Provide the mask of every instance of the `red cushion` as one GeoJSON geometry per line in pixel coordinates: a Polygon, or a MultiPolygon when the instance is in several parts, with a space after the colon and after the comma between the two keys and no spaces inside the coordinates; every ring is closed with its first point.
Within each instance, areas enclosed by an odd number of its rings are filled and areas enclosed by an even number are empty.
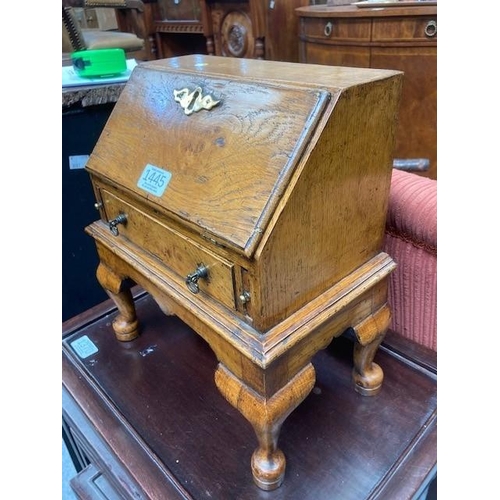
{"type": "Polygon", "coordinates": [[[437,351],[437,181],[422,177],[416,174],[394,169],[392,177],[385,241],[385,251],[394,259],[398,266],[391,276],[389,286],[389,304],[392,311],[391,328],[402,335],[423,345],[437,351]]]}

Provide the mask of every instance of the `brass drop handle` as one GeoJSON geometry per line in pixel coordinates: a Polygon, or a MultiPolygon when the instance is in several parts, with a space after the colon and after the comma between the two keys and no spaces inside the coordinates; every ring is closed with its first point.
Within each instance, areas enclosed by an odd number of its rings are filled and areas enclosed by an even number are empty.
{"type": "Polygon", "coordinates": [[[200,291],[199,287],[198,282],[201,278],[208,280],[208,268],[203,264],[198,264],[196,269],[193,273],[186,275],[185,282],[188,288],[192,293],[196,294],[200,291]]]}
{"type": "Polygon", "coordinates": [[[327,38],[328,37],[330,36],[332,32],[333,26],[332,22],[328,22],[325,26],[324,30],[324,34],[327,38]]]}
{"type": "Polygon", "coordinates": [[[114,219],[108,222],[108,225],[110,230],[114,236],[118,236],[119,234],[118,227],[116,227],[120,224],[126,225],[127,217],[124,213],[120,214],[114,219]]]}
{"type": "Polygon", "coordinates": [[[436,21],[432,20],[428,22],[424,30],[426,36],[430,37],[434,37],[437,33],[437,25],[436,21]]]}

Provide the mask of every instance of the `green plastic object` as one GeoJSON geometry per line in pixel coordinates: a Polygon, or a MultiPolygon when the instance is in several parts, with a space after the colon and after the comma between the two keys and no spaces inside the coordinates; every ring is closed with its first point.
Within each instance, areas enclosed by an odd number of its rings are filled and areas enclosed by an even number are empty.
{"type": "Polygon", "coordinates": [[[125,50],[118,48],[111,49],[102,49],[78,51],[71,54],[72,65],[77,75],[81,77],[92,78],[116,76],[124,72],[127,68],[125,54],[125,50]]]}

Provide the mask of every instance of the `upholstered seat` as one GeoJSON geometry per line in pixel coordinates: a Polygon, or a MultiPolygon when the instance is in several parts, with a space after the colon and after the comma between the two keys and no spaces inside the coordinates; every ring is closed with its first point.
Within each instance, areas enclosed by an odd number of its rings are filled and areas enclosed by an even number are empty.
{"type": "Polygon", "coordinates": [[[82,33],[85,45],[87,49],[123,48],[127,52],[141,50],[144,46],[144,41],[132,33],[119,32],[115,31],[106,31],[95,29],[84,29],[82,33]]]}
{"type": "Polygon", "coordinates": [[[398,267],[391,275],[389,283],[389,302],[392,312],[391,329],[406,337],[437,352],[437,181],[412,173],[393,169],[385,241],[385,250],[395,261],[398,267]]]}

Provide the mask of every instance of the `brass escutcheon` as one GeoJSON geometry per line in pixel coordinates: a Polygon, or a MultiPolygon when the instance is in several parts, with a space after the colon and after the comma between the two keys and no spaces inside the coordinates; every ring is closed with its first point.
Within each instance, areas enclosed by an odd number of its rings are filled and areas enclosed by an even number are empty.
{"type": "Polygon", "coordinates": [[[192,92],[187,88],[173,91],[175,101],[180,103],[186,115],[189,115],[202,109],[210,110],[222,101],[216,100],[210,95],[203,96],[203,91],[198,85],[192,92]]]}

